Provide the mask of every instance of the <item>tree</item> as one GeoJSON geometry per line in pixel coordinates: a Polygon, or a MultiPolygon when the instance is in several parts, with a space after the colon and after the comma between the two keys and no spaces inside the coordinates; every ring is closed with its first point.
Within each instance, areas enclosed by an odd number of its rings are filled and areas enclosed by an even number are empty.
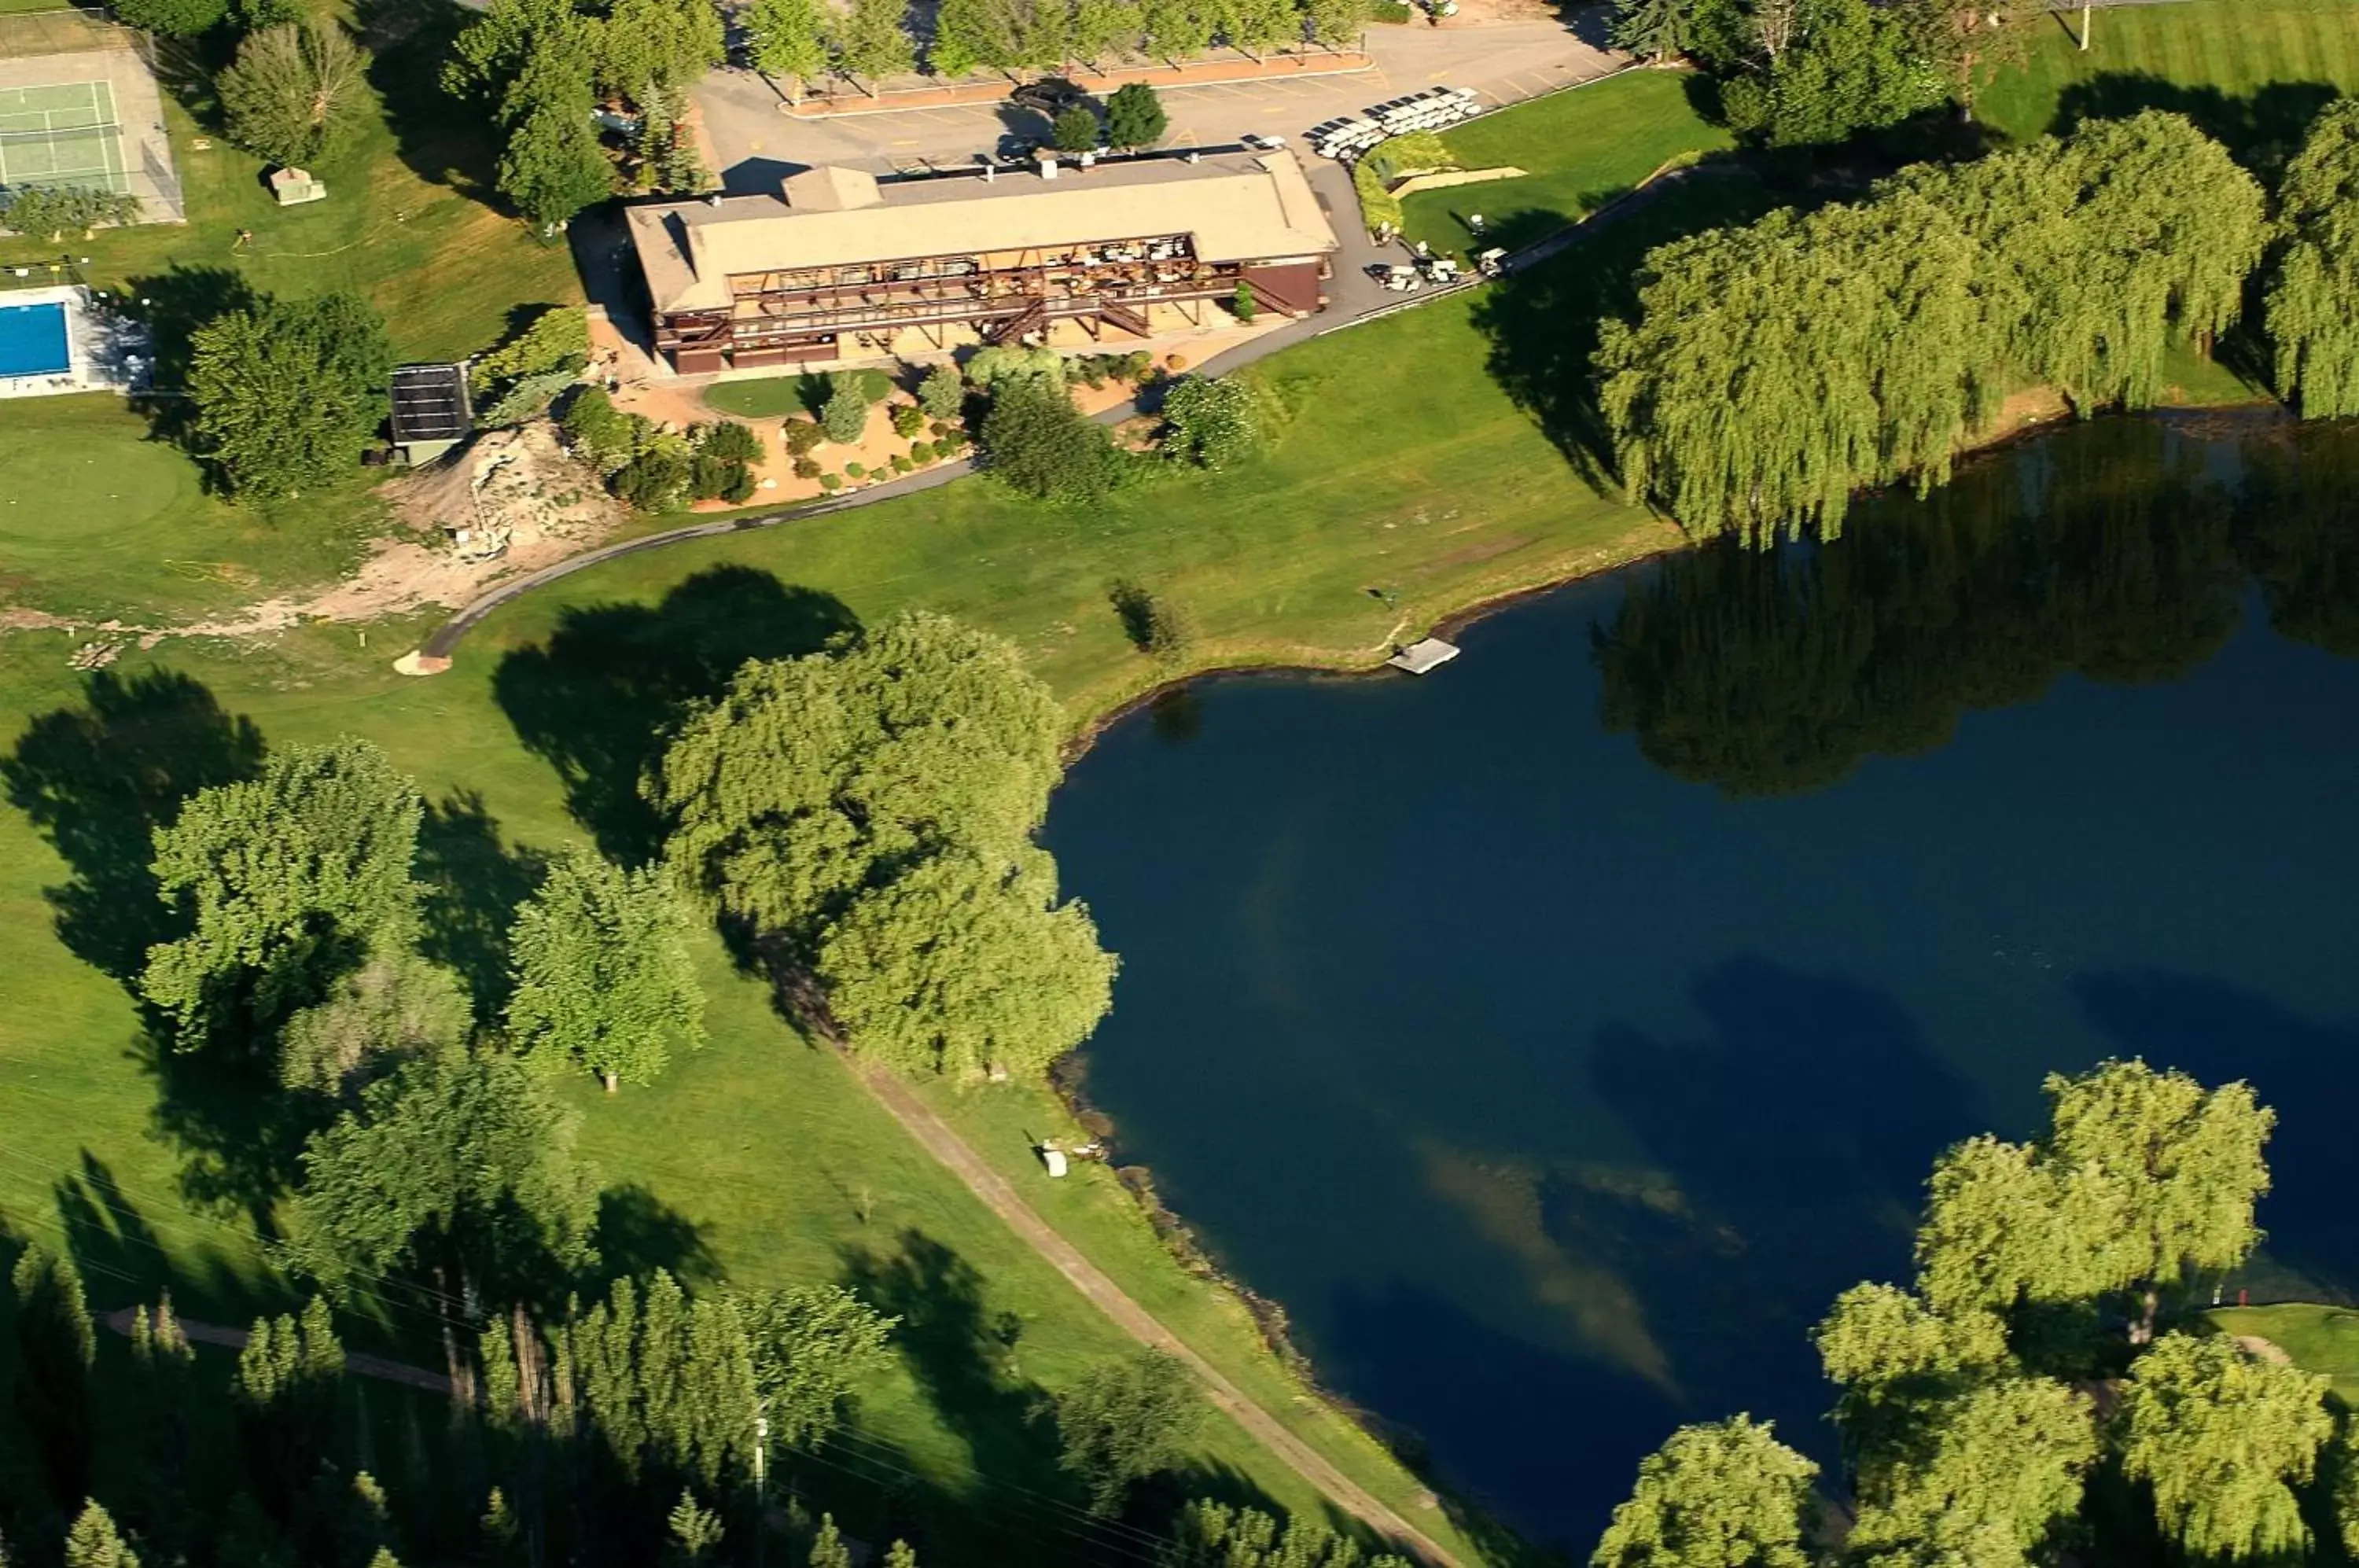
{"type": "Polygon", "coordinates": [[[2196,1269],[2225,1270],[2241,1263],[2259,1240],[2253,1208],[2270,1184],[2263,1153],[2276,1114],[2259,1105],[2249,1085],[2238,1082],[2208,1091],[2183,1072],[2157,1072],[2139,1061],[2114,1061],[2079,1076],[2051,1074],[2045,1084],[2051,1105],[2050,1161],[2067,1171],[2090,1173],[2110,1197],[2115,1222],[2104,1227],[2104,1283],[2110,1288],[2136,1288],[2143,1296],[2143,1323],[2134,1339],[2151,1337],[2159,1288],[2196,1269]]]}
{"type": "Polygon", "coordinates": [[[1981,1136],[1946,1151],[1935,1166],[1927,1211],[1916,1240],[1919,1288],[1937,1311],[1958,1315],[1974,1310],[2007,1312],[2026,1301],[2055,1301],[2092,1294],[2102,1288],[2089,1259],[2111,1216],[2103,1194],[2076,1176],[2067,1189],[2037,1148],[1981,1136]]]}
{"type": "Polygon", "coordinates": [[[297,300],[266,298],[252,307],[226,311],[193,331],[188,387],[197,447],[227,488],[243,496],[280,497],[330,482],[354,469],[388,411],[392,354],[382,318],[356,295],[334,293],[297,300]]]}
{"type": "Polygon", "coordinates": [[[1106,136],[1109,145],[1125,149],[1150,147],[1162,138],[1168,129],[1168,115],[1153,85],[1142,82],[1126,83],[1115,90],[1107,100],[1106,136]]]}
{"type": "Polygon", "coordinates": [[[1772,1426],[1741,1415],[1721,1422],[1682,1427],[1640,1464],[1635,1493],[1617,1508],[1591,1561],[1592,1568],[1809,1568],[1811,1559],[1805,1546],[1812,1509],[1811,1483],[1818,1466],[1775,1441],[1772,1426]]]}
{"type": "Polygon", "coordinates": [[[1905,13],[1857,0],[1809,0],[1796,9],[1797,25],[1790,43],[1774,55],[1766,71],[1740,75],[1723,83],[1722,97],[1732,129],[1761,136],[1774,147],[1841,142],[1862,128],[1890,126],[1943,99],[1942,77],[1919,49],[1919,36],[1905,13]]]}
{"type": "Polygon", "coordinates": [[[1304,1518],[1281,1520],[1251,1507],[1236,1508],[1201,1498],[1186,1505],[1178,1518],[1172,1541],[1158,1559],[1159,1568],[1201,1568],[1212,1563],[1223,1568],[1410,1568],[1408,1560],[1387,1553],[1364,1559],[1355,1542],[1304,1518]]]}
{"type": "Polygon", "coordinates": [[[1098,1362],[1055,1400],[1056,1420],[1062,1446],[1061,1465],[1078,1477],[1089,1495],[1091,1511],[1103,1515],[1117,1514],[1132,1485],[1179,1463],[1201,1423],[1203,1411],[1191,1375],[1174,1356],[1148,1349],[1124,1359],[1098,1362]]]}
{"type": "Polygon", "coordinates": [[[604,198],[612,188],[612,168],[600,146],[591,114],[593,104],[587,62],[577,50],[560,49],[529,58],[503,101],[503,119],[509,133],[497,169],[497,189],[549,237],[581,210],[604,198]]]}
{"type": "Polygon", "coordinates": [[[278,1078],[284,1087],[333,1100],[350,1100],[368,1083],[409,1059],[464,1040],[473,1024],[473,1007],[463,982],[454,972],[426,960],[409,947],[390,943],[372,947],[357,968],[337,979],[323,999],[289,1016],[280,1036],[278,1078]]]}
{"type": "Polygon", "coordinates": [[[823,1514],[807,1561],[810,1568],[853,1568],[851,1552],[836,1526],[832,1514],[823,1514]]]}
{"type": "Polygon", "coordinates": [[[757,1388],[773,1442],[791,1447],[809,1446],[837,1426],[854,1388],[890,1364],[889,1335],[900,1320],[882,1315],[843,1286],[789,1287],[741,1301],[757,1388]]]}
{"type": "Polygon", "coordinates": [[[90,1373],[95,1359],[95,1338],[79,1272],[70,1259],[36,1242],[25,1247],[12,1271],[20,1371],[16,1383],[16,1399],[54,1497],[63,1508],[87,1494],[92,1459],[90,1373]]]}
{"type": "Polygon", "coordinates": [[[1649,57],[1658,65],[1685,52],[1690,40],[1697,0],[1616,0],[1615,16],[1611,34],[1613,46],[1633,54],[1649,57]]]}
{"type": "Polygon", "coordinates": [[[855,444],[863,439],[867,426],[871,403],[855,376],[839,376],[832,379],[828,395],[821,408],[819,422],[828,440],[840,444],[855,444]]]}
{"type": "Polygon", "coordinates": [[[596,1208],[595,1181],[574,1154],[572,1124],[535,1073],[505,1051],[451,1046],[421,1056],[363,1091],[359,1105],[310,1139],[301,1155],[305,1179],[291,1216],[288,1259],[340,1291],[400,1266],[419,1268],[440,1280],[443,1300],[514,1301],[545,1287],[551,1272],[582,1266],[594,1256],[591,1240],[596,1208]]]}
{"type": "MultiPolygon", "coordinates": [[[[1142,0],[1142,20],[1147,39],[1155,51],[1173,60],[1200,53],[1209,48],[1219,28],[1221,15],[1218,0],[1142,0]]],[[[1332,0],[1337,4],[1352,4],[1355,0],[1332,0]]]]}
{"type": "Polygon", "coordinates": [[[860,899],[834,925],[821,944],[814,971],[826,985],[830,1013],[845,1029],[855,1051],[910,1073],[973,1081],[995,1068],[1022,1078],[1039,1079],[1053,1061],[1080,1044],[1109,1009],[1115,960],[1099,946],[1095,926],[1079,902],[1057,903],[1053,866],[1043,852],[1026,849],[1013,860],[956,852],[932,858],[860,899]]]}
{"type": "Polygon", "coordinates": [[[1096,114],[1085,104],[1077,103],[1060,113],[1051,124],[1051,144],[1059,151],[1073,153],[1093,150],[1100,144],[1100,128],[1096,114]]]}
{"type": "Polygon", "coordinates": [[[907,0],[853,0],[848,11],[840,16],[831,38],[837,68],[846,74],[874,83],[881,79],[908,73],[915,69],[915,49],[906,27],[907,0]]]}
{"type": "Polygon", "coordinates": [[[574,1396],[623,1475],[634,1481],[651,1465],[712,1490],[735,1478],[750,1463],[758,1399],[752,1357],[742,1315],[725,1297],[690,1301],[672,1276],[658,1269],[642,1290],[625,1278],[567,1333],[563,1362],[571,1368],[574,1396]]]}
{"type": "Polygon", "coordinates": [[[1293,0],[1223,0],[1220,31],[1230,46],[1246,53],[1284,44],[1300,43],[1306,24],[1293,0]]]}
{"type": "Polygon", "coordinates": [[[1318,40],[1340,47],[1359,40],[1364,32],[1374,12],[1374,0],[1305,0],[1305,15],[1311,36],[1318,40]]]}
{"type": "Polygon", "coordinates": [[[652,795],[676,821],[669,856],[692,888],[731,916],[808,951],[860,891],[892,879],[905,867],[953,849],[1002,849],[1023,842],[1038,825],[1056,779],[1066,719],[1055,699],[1009,644],[935,615],[910,613],[837,652],[746,665],[720,702],[690,718],[664,757],[652,795]]]}
{"type": "Polygon", "coordinates": [[[114,8],[114,14],[123,23],[162,36],[191,39],[212,30],[230,15],[229,0],[127,0],[114,8]]]}
{"type": "Polygon", "coordinates": [[[691,1489],[683,1488],[679,1499],[666,1519],[670,1539],[667,1552],[667,1562],[678,1568],[692,1568],[712,1562],[725,1534],[720,1515],[699,1505],[691,1489]]]}
{"type": "Polygon", "coordinates": [[[442,68],[441,86],[452,95],[471,98],[504,120],[513,120],[508,93],[530,64],[562,65],[568,74],[578,76],[586,93],[603,24],[577,9],[573,0],[494,0],[457,36],[442,68]]]}
{"type": "Polygon", "coordinates": [[[555,861],[540,890],[518,910],[511,942],[515,988],[506,1014],[510,1033],[521,1051],[559,1052],[593,1070],[613,1094],[624,1081],[646,1085],[660,1075],[675,1045],[693,1050],[703,1042],[702,998],[679,909],[666,880],[656,867],[628,872],[589,852],[577,850],[555,861]]]}
{"type": "Polygon", "coordinates": [[[1849,1545],[1863,1563],[1880,1568],[1933,1568],[1969,1562],[1978,1568],[2028,1568],[2037,1552],[2076,1513],[2085,1474],[2098,1458],[2099,1442],[2088,1400],[2065,1384],[2046,1378],[2004,1377],[1955,1395],[1930,1413],[1916,1442],[1861,1473],[1860,1506],[1849,1545]]]}
{"type": "MultiPolygon", "coordinates": [[[[1127,54],[1136,50],[1146,24],[1137,0],[1075,0],[1071,14],[1069,35],[1071,51],[1075,58],[1094,67],[1107,53],[1127,54]]],[[[1113,118],[1114,102],[1136,86],[1153,98],[1154,89],[1145,82],[1124,84],[1108,100],[1110,144],[1121,147],[1148,145],[1162,134],[1160,118],[1153,134],[1136,143],[1118,140],[1113,118]]]]}
{"type": "Polygon", "coordinates": [[[1047,347],[1015,344],[995,344],[975,352],[965,365],[965,378],[984,394],[997,393],[1006,385],[1021,380],[1039,380],[1062,388],[1065,385],[1065,360],[1054,350],[1047,347]]]}
{"type": "Polygon", "coordinates": [[[768,76],[787,78],[793,83],[791,101],[799,102],[801,92],[809,82],[823,74],[828,66],[825,14],[818,0],[753,0],[745,16],[755,67],[768,76]]]}
{"type": "Polygon", "coordinates": [[[723,23],[711,0],[617,0],[597,33],[596,80],[611,91],[621,93],[643,109],[658,97],[681,93],[726,58],[723,23]]]}
{"type": "Polygon", "coordinates": [[[255,1488],[281,1519],[327,1460],[334,1435],[337,1399],[346,1361],[324,1299],[313,1297],[301,1315],[257,1319],[239,1356],[233,1391],[255,1488]]]}
{"type": "Polygon", "coordinates": [[[1890,1285],[1864,1283],[1843,1292],[1812,1334],[1827,1377],[1843,1389],[1834,1415],[1853,1466],[1871,1465],[1919,1437],[1929,1411],[1974,1383],[2000,1373],[2011,1364],[2005,1323],[1995,1313],[1972,1305],[1948,1316],[1935,1312],[1918,1296],[1890,1285]]]}
{"type": "Polygon", "coordinates": [[[233,142],[269,161],[283,165],[305,164],[331,156],[344,143],[367,109],[367,54],[357,48],[337,24],[323,17],[311,17],[252,32],[240,43],[234,62],[214,81],[233,142]]]}
{"type": "Polygon", "coordinates": [[[2001,69],[2024,62],[2038,27],[2045,22],[2049,9],[2045,0],[1909,0],[1908,17],[1936,67],[1955,82],[1954,93],[1966,120],[1972,121],[1979,88],[2001,69]]]}
{"type": "Polygon", "coordinates": [[[29,237],[45,237],[53,244],[63,240],[68,231],[81,231],[87,236],[102,224],[127,224],[139,220],[139,201],[127,194],[91,187],[71,186],[25,187],[0,194],[0,228],[29,237]]]}
{"type": "Polygon", "coordinates": [[[143,996],[172,1017],[191,1044],[239,1017],[264,1026],[316,999],[333,978],[353,969],[374,946],[405,944],[414,931],[421,889],[411,874],[423,800],[373,744],[348,738],[325,746],[294,746],[270,756],[259,779],[217,786],[191,797],[172,826],[157,832],[154,870],[162,898],[191,918],[190,934],[151,949],[139,984],[143,996]]]}
{"type": "Polygon", "coordinates": [[[2117,1413],[2123,1472],[2151,1486],[2158,1521],[2188,1556],[2197,1560],[2284,1560],[2302,1555],[2311,1541],[2296,1490],[2312,1480],[2318,1450],[2332,1432],[2333,1422],[2323,1403],[2327,1378],[2249,1356],[2225,1336],[2200,1338],[2177,1333],[2163,1335],[2133,1363],[2117,1413]]]}
{"type": "Polygon", "coordinates": [[[988,471],[1010,488],[1036,499],[1078,503],[1100,501],[1121,483],[1129,463],[1106,429],[1081,413],[1060,384],[1028,378],[1009,383],[995,394],[980,431],[988,471]]]}
{"type": "Polygon", "coordinates": [[[885,1561],[886,1568],[919,1568],[918,1559],[915,1552],[906,1541],[897,1540],[891,1543],[885,1561]]]}
{"type": "Polygon", "coordinates": [[[2338,418],[2359,412],[2359,100],[2343,99],[2328,105],[2314,123],[2301,149],[2288,164],[2279,187],[2276,232],[2282,247],[2265,300],[2267,332],[2272,344],[2274,383],[2280,397],[2298,403],[2303,419],[2338,418]]]}
{"type": "Polygon", "coordinates": [[[65,1568],[139,1568],[139,1559],[123,1541],[108,1511],[93,1500],[86,1502],[66,1538],[64,1561],[65,1568]]]}
{"type": "Polygon", "coordinates": [[[966,393],[963,379],[953,365],[944,363],[931,366],[919,383],[917,393],[919,406],[929,419],[940,421],[956,420],[962,415],[966,393]]]}

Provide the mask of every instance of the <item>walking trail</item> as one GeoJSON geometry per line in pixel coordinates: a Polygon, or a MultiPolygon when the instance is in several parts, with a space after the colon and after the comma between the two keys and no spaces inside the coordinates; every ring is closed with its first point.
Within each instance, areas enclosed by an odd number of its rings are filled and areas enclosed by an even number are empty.
{"type": "MultiPolygon", "coordinates": [[[[446,1396],[452,1391],[449,1377],[425,1368],[363,1353],[346,1353],[344,1359],[345,1369],[356,1376],[399,1384],[446,1396]]],[[[251,1336],[248,1330],[179,1318],[178,1324],[190,1341],[240,1350],[245,1346],[251,1336]]],[[[136,1309],[125,1308],[107,1314],[102,1320],[110,1330],[128,1337],[132,1333],[136,1309]]]]}
{"type": "Polygon", "coordinates": [[[1459,1568],[1458,1559],[1311,1448],[1132,1298],[1045,1221],[996,1171],[901,1082],[885,1072],[853,1066],[853,1072],[881,1106],[916,1140],[1121,1328],[1145,1345],[1169,1353],[1191,1368],[1214,1404],[1337,1506],[1439,1568],[1459,1568]]]}

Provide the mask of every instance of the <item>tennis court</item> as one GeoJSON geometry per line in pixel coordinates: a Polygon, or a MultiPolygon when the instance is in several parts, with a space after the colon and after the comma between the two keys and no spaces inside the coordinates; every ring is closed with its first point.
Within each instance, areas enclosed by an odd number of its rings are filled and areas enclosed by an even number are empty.
{"type": "Polygon", "coordinates": [[[96,81],[0,89],[0,187],[65,186],[101,188],[125,194],[131,191],[112,86],[105,81],[96,81]]]}

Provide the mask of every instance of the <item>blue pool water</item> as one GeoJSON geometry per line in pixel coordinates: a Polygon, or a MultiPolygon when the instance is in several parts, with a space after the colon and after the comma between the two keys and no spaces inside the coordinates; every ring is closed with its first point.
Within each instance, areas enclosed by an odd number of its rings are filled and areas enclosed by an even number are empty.
{"type": "Polygon", "coordinates": [[[49,301],[32,305],[0,306],[0,377],[60,375],[71,371],[64,303],[49,301]]]}

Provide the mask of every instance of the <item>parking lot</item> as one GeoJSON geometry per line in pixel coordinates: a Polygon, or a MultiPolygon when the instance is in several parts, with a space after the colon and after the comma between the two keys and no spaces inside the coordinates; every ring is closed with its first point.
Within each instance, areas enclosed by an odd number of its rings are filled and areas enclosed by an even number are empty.
{"type": "MultiPolygon", "coordinates": [[[[1512,103],[1603,74],[1617,62],[1598,45],[1594,13],[1572,20],[1519,20],[1432,27],[1420,25],[1372,29],[1367,42],[1374,68],[1348,74],[1166,90],[1162,97],[1170,120],[1169,146],[1226,145],[1246,133],[1299,139],[1314,124],[1358,113],[1371,104],[1440,84],[1470,88],[1488,105],[1512,103]]],[[[718,171],[731,191],[769,191],[787,174],[814,165],[835,164],[882,171],[927,164],[963,163],[1046,135],[1047,122],[1036,113],[1004,104],[925,109],[805,121],[782,114],[777,90],[751,71],[715,72],[696,93],[718,171]]]]}

